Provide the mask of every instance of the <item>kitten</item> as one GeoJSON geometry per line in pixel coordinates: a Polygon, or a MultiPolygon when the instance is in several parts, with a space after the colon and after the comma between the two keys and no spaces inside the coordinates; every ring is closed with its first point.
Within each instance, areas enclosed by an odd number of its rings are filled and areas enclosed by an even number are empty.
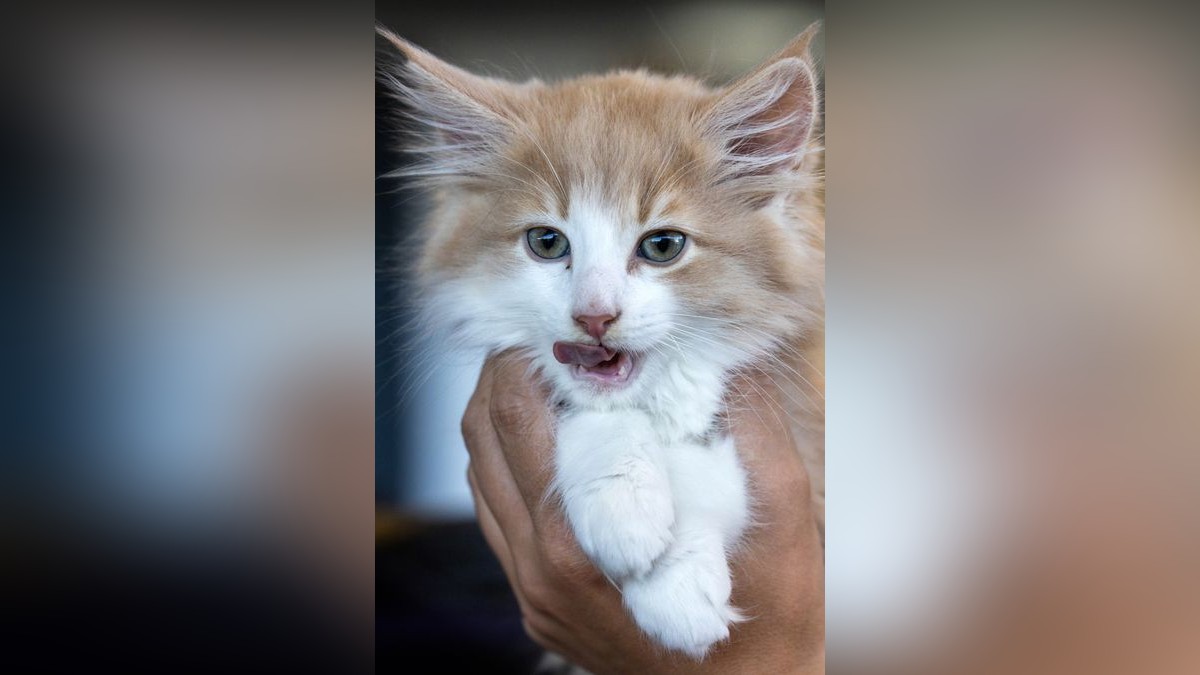
{"type": "Polygon", "coordinates": [[[787,414],[812,477],[815,508],[823,522],[823,381],[817,365],[823,362],[824,251],[823,158],[816,137],[818,98],[809,47],[815,25],[762,65],[730,86],[713,89],[692,78],[623,71],[549,84],[534,80],[519,84],[469,74],[382,30],[399,52],[399,62],[382,67],[380,77],[417,127],[407,147],[415,162],[400,173],[422,182],[433,198],[416,269],[426,316],[460,346],[494,352],[516,348],[528,356],[563,405],[558,422],[554,489],[583,551],[622,591],[625,604],[638,625],[661,645],[701,659],[742,617],[730,603],[731,579],[727,558],[751,521],[752,490],[722,419],[727,405],[737,405],[737,392],[727,390],[733,374],[756,368],[779,382],[778,410],[761,410],[762,416],[787,414]]]}

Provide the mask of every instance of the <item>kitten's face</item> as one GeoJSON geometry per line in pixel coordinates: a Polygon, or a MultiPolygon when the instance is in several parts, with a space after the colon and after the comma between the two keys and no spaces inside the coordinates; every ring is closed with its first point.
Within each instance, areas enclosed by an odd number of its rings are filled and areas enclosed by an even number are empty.
{"type": "Polygon", "coordinates": [[[493,349],[520,348],[530,354],[560,392],[577,400],[639,401],[662,389],[653,385],[671,377],[681,387],[715,385],[728,370],[766,353],[810,323],[822,273],[820,217],[804,197],[806,170],[802,162],[814,113],[811,76],[800,60],[791,62],[734,90],[715,92],[694,81],[628,73],[580,79],[557,85],[510,85],[469,77],[438,62],[427,68],[480,106],[475,119],[455,118],[455,106],[448,100],[426,159],[415,173],[430,176],[439,166],[452,173],[437,184],[437,203],[425,231],[419,272],[430,295],[432,315],[465,344],[493,349]]]}

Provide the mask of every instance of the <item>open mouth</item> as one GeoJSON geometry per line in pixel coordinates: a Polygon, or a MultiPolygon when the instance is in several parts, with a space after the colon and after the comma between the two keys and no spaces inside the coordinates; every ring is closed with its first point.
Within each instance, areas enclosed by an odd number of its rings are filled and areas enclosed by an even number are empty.
{"type": "Polygon", "coordinates": [[[602,345],[568,342],[555,342],[553,348],[554,357],[561,363],[571,366],[571,371],[577,378],[593,382],[608,387],[617,387],[626,384],[631,378],[635,370],[636,361],[630,353],[611,349],[602,345]]]}

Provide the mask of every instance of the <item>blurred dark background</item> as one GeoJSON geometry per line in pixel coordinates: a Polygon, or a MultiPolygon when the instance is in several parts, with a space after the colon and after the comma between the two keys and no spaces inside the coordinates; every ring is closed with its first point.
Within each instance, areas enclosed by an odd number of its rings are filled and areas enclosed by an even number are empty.
{"type": "MultiPolygon", "coordinates": [[[[452,655],[439,671],[514,672],[534,655],[518,630],[509,594],[471,523],[455,426],[464,396],[474,382],[469,362],[436,368],[444,382],[404,396],[402,334],[381,341],[404,293],[374,271],[390,240],[410,229],[415,200],[375,177],[394,163],[374,126],[367,30],[376,18],[439,55],[478,71],[551,77],[630,64],[729,78],[770,52],[821,12],[808,4],[737,2],[583,4],[556,11],[470,2],[380,6],[345,1],[334,7],[27,3],[6,16],[0,144],[6,161],[0,193],[3,325],[0,336],[0,672],[370,672],[377,582],[380,671],[420,672],[423,658],[452,655]]],[[[836,139],[828,323],[830,547],[826,561],[830,658],[840,673],[1200,673],[1197,510],[1198,234],[1200,67],[1193,5],[841,2],[829,4],[829,138],[836,139]]]]}
{"type": "MultiPolygon", "coordinates": [[[[439,55],[478,71],[551,77],[632,64],[729,78],[781,44],[821,11],[795,2],[595,3],[553,11],[473,2],[371,5],[346,1],[333,7],[27,3],[9,15],[0,68],[6,99],[0,116],[3,309],[0,357],[0,672],[370,672],[377,583],[380,671],[420,672],[428,656],[453,656],[438,671],[513,672],[531,659],[506,587],[473,529],[455,426],[464,395],[474,383],[469,362],[437,367],[444,382],[405,396],[403,335],[382,339],[404,293],[375,272],[382,250],[411,227],[415,200],[375,177],[394,164],[374,125],[367,31],[376,18],[439,55]]],[[[1200,63],[1193,5],[841,2],[829,4],[829,137],[835,139],[828,326],[830,546],[826,562],[830,659],[841,673],[1200,673],[1197,423],[1200,314],[1197,310],[1200,63]]]]}
{"type": "Polygon", "coordinates": [[[6,95],[0,122],[1,309],[0,406],[0,672],[367,672],[372,667],[372,503],[370,497],[373,348],[370,89],[366,35],[372,12],[343,4],[340,17],[289,6],[287,13],[223,11],[217,8],[54,5],[11,6],[0,74],[6,95]]]}
{"type": "MultiPolygon", "coordinates": [[[[407,326],[404,240],[419,219],[421,196],[399,181],[382,177],[376,184],[376,469],[377,543],[376,566],[377,665],[381,671],[400,667],[416,658],[434,658],[448,670],[496,673],[528,673],[541,654],[521,629],[519,611],[501,571],[476,528],[465,476],[467,456],[458,432],[458,424],[477,375],[481,355],[450,355],[429,352],[407,326]]],[[[720,1],[716,2],[625,2],[579,3],[554,10],[479,2],[428,4],[381,2],[376,5],[376,21],[443,59],[474,72],[520,80],[536,77],[547,81],[618,68],[644,68],[663,73],[689,73],[719,84],[738,76],[781,47],[824,12],[822,3],[720,1]]],[[[398,168],[405,158],[397,149],[403,138],[394,121],[397,112],[376,87],[376,175],[398,168]]],[[[389,51],[383,41],[376,41],[382,59],[389,51]]],[[[821,54],[823,37],[813,50],[821,54]]]]}

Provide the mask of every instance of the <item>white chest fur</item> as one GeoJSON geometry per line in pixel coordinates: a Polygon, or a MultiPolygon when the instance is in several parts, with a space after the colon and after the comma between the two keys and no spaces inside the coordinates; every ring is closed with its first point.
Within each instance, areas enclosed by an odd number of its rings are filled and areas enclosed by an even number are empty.
{"type": "Polygon", "coordinates": [[[727,556],[750,520],[746,481],[731,437],[713,427],[723,388],[715,373],[687,372],[681,366],[646,391],[646,406],[622,407],[577,405],[564,414],[558,427],[555,488],[582,549],[608,577],[621,586],[626,604],[640,627],[665,646],[701,658],[713,644],[728,637],[728,624],[741,618],[729,602],[731,585],[727,556]]]}

